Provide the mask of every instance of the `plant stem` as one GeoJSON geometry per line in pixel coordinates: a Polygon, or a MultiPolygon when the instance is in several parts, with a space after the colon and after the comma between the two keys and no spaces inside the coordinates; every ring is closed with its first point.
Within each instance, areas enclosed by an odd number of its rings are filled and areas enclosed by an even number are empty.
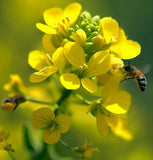
{"type": "Polygon", "coordinates": [[[58,101],[57,104],[59,106],[69,97],[72,91],[73,90],[70,90],[64,89],[62,93],[62,95],[58,101]]]}
{"type": "Polygon", "coordinates": [[[62,95],[58,101],[57,100],[56,107],[57,107],[54,111],[55,115],[57,115],[60,107],[63,102],[69,97],[72,92],[72,90],[68,90],[64,88],[64,91],[63,89],[62,95]]]}
{"type": "Polygon", "coordinates": [[[25,100],[30,102],[42,104],[51,105],[55,105],[56,103],[47,102],[35,100],[33,99],[27,99],[25,100]]]}
{"type": "Polygon", "coordinates": [[[74,153],[75,155],[80,158],[81,157],[76,154],[75,153],[76,152],[72,149],[74,148],[72,148],[66,143],[60,139],[59,142],[63,145],[69,150],[74,153]]]}
{"type": "Polygon", "coordinates": [[[62,144],[68,149],[72,151],[73,151],[73,147],[72,149],[68,144],[61,140],[59,142],[62,144]]]}
{"type": "Polygon", "coordinates": [[[15,158],[9,150],[8,153],[9,155],[12,160],[17,160],[15,158]]]}

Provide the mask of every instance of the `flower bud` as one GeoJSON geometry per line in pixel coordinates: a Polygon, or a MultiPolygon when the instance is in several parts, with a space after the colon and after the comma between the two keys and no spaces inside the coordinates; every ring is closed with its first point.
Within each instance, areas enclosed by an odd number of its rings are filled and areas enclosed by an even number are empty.
{"type": "Polygon", "coordinates": [[[100,50],[102,47],[104,43],[104,39],[103,36],[99,35],[95,37],[94,37],[92,41],[95,45],[95,50],[94,51],[100,50]]]}
{"type": "Polygon", "coordinates": [[[78,30],[77,31],[75,37],[75,41],[78,43],[82,46],[84,45],[87,39],[86,34],[84,31],[85,30],[80,29],[78,30]]]}

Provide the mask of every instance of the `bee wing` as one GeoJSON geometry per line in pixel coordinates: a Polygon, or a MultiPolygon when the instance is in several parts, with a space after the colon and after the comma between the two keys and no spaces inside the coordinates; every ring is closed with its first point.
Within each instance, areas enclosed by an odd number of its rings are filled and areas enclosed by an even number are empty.
{"type": "Polygon", "coordinates": [[[152,65],[150,64],[145,64],[142,68],[141,70],[143,74],[145,74],[149,73],[152,67],[152,65]]]}

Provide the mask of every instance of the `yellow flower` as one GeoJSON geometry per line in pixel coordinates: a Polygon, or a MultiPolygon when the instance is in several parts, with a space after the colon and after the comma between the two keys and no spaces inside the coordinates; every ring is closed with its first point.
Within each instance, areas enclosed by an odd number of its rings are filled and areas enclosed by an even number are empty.
{"type": "MultiPolygon", "coordinates": [[[[129,94],[125,91],[121,90],[117,90],[119,86],[120,80],[122,79],[122,75],[114,74],[116,75],[110,75],[112,76],[108,77],[108,81],[104,83],[104,85],[102,89],[102,101],[101,103],[98,107],[96,121],[97,119],[97,128],[101,135],[107,135],[109,130],[108,126],[113,128],[113,131],[119,135],[119,130],[117,131],[118,128],[116,127],[118,124],[118,117],[122,115],[123,114],[127,113],[131,103],[131,98],[129,94]]],[[[120,133],[120,135],[124,132],[120,133]]]]}
{"type": "Polygon", "coordinates": [[[100,22],[100,26],[102,29],[102,36],[103,36],[105,40],[106,46],[108,45],[108,49],[112,52],[116,54],[115,55],[121,59],[130,59],[134,58],[140,54],[141,50],[141,46],[136,42],[131,40],[127,40],[127,38],[125,34],[123,29],[119,28],[118,22],[110,17],[104,17],[106,18],[102,18],[100,22]]]}
{"type": "Polygon", "coordinates": [[[34,72],[30,77],[30,81],[33,82],[40,82],[44,80],[50,76],[51,75],[57,72],[58,69],[63,67],[65,63],[65,59],[63,53],[63,48],[61,47],[57,49],[55,49],[57,50],[53,53],[52,58],[47,54],[44,53],[44,52],[37,50],[33,51],[29,53],[28,62],[31,67],[37,70],[38,70],[38,72],[34,72]]]}
{"type": "Polygon", "coordinates": [[[36,24],[37,28],[41,30],[43,32],[49,34],[57,34],[57,31],[59,34],[59,32],[65,35],[68,29],[72,26],[73,26],[81,12],[82,7],[81,6],[79,3],[73,3],[69,5],[64,9],[64,10],[60,8],[53,8],[49,9],[44,12],[44,19],[47,25],[46,25],[39,23],[36,24]]]}
{"type": "Polygon", "coordinates": [[[68,62],[77,69],[77,73],[76,74],[72,73],[67,73],[63,74],[60,78],[60,80],[63,86],[67,89],[78,89],[81,85],[88,91],[92,93],[96,91],[97,90],[97,86],[92,79],[90,79],[91,77],[99,75],[106,73],[109,69],[110,63],[110,58],[111,60],[110,54],[106,51],[101,51],[97,52],[92,56],[86,66],[85,61],[85,55],[84,51],[80,45],[76,43],[72,42],[68,42],[64,47],[64,54],[68,62]]]}
{"type": "Polygon", "coordinates": [[[23,84],[22,80],[19,75],[15,74],[11,74],[10,77],[10,82],[4,85],[4,88],[5,90],[10,92],[10,96],[14,96],[16,94],[20,93],[24,93],[25,92],[25,88],[23,84]]]}
{"type": "Polygon", "coordinates": [[[101,106],[105,108],[108,111],[115,114],[123,114],[127,112],[130,106],[131,102],[131,96],[125,91],[121,90],[117,90],[119,86],[120,81],[123,79],[123,75],[120,75],[116,74],[118,75],[114,75],[107,81],[109,82],[105,83],[102,89],[102,101],[101,106]]]}
{"type": "Polygon", "coordinates": [[[85,144],[79,147],[77,147],[74,149],[75,153],[83,159],[85,159],[85,157],[90,158],[92,157],[92,152],[99,152],[99,149],[98,148],[88,147],[88,146],[92,145],[92,142],[88,143],[86,139],[85,142],[85,144]]]}
{"type": "Polygon", "coordinates": [[[56,117],[55,116],[53,111],[49,108],[41,108],[33,112],[31,120],[33,125],[39,128],[45,128],[43,134],[43,138],[44,142],[48,143],[49,144],[53,144],[59,141],[60,139],[61,133],[64,133],[68,131],[70,127],[70,120],[69,116],[61,114],[56,117]]]}

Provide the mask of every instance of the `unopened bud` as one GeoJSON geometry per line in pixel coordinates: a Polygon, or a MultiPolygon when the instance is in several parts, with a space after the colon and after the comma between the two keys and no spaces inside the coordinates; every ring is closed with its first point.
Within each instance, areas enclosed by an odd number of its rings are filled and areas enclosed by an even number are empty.
{"type": "Polygon", "coordinates": [[[86,34],[84,31],[85,30],[80,29],[78,30],[77,31],[75,37],[75,41],[78,43],[82,46],[84,45],[87,39],[86,34]]]}

